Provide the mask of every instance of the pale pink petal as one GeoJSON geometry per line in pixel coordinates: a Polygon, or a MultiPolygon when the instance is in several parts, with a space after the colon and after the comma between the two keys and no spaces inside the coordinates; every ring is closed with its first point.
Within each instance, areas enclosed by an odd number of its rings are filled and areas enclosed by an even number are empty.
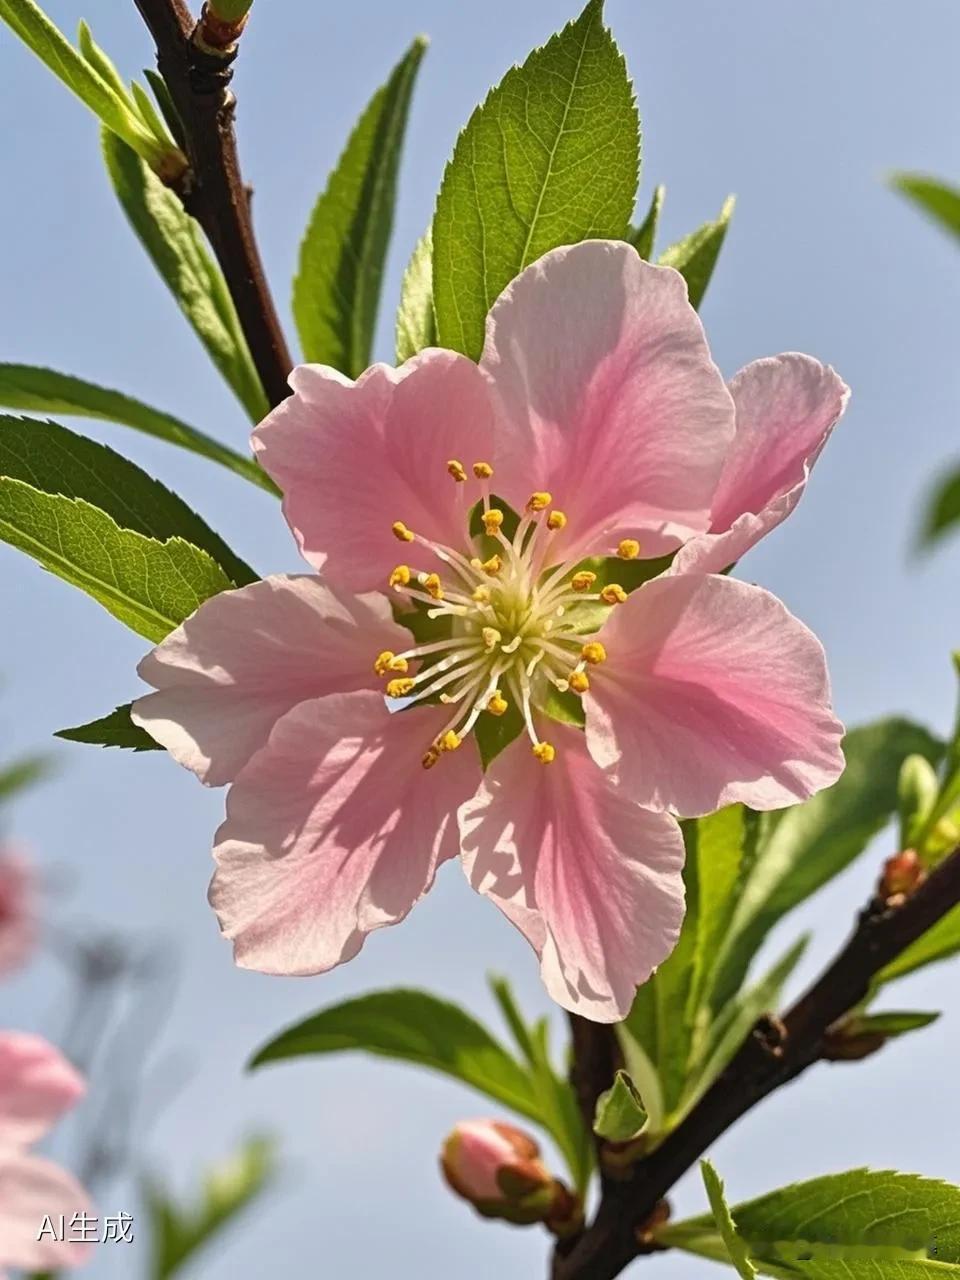
{"type": "Polygon", "coordinates": [[[211,598],[143,660],[138,669],[141,677],[159,691],[135,701],[132,718],[179,761],[211,786],[230,781],[265,742],[275,722],[297,703],[330,693],[377,687],[373,664],[381,650],[401,651],[410,644],[410,633],[393,622],[388,602],[380,596],[355,597],[331,588],[314,575],[276,576],[211,598]]]}
{"type": "Polygon", "coordinates": [[[625,536],[639,539],[644,557],[663,554],[709,524],[709,507],[735,427],[731,396],[711,358],[701,323],[687,299],[685,282],[677,272],[645,263],[630,245],[611,241],[591,241],[549,252],[511,283],[491,310],[481,365],[492,377],[500,405],[494,489],[519,509],[532,491],[546,490],[568,517],[564,546],[566,555],[574,550],[609,551],[625,536]]]}
{"type": "Polygon", "coordinates": [[[808,356],[789,353],[749,364],[729,384],[736,406],[736,436],[725,465],[711,510],[711,532],[695,538],[679,551],[672,572],[720,572],[731,565],[792,512],[802,495],[810,471],[845,408],[850,391],[833,370],[808,356]]]}
{"type": "Polygon", "coordinates": [[[660,578],[643,586],[613,612],[601,634],[608,660],[591,673],[591,691],[585,696],[587,744],[597,763],[613,771],[636,801],[690,818],[738,801],[762,811],[791,805],[832,784],[843,770],[842,727],[832,712],[824,651],[818,639],[769,592],[736,580],[711,574],[660,578]]]}
{"type": "Polygon", "coordinates": [[[307,560],[331,579],[358,592],[384,587],[392,567],[411,553],[391,533],[392,522],[400,521],[428,538],[459,547],[464,543],[469,505],[479,497],[472,485],[457,484],[446,472],[449,459],[465,463],[487,459],[492,445],[492,410],[488,386],[474,362],[452,352],[428,349],[396,369],[380,364],[370,367],[356,383],[323,366],[301,366],[290,376],[294,394],[271,413],[254,432],[253,442],[260,462],[284,491],[284,512],[307,560]]]}
{"type": "Polygon", "coordinates": [[[306,974],[325,971],[357,954],[370,930],[400,921],[431,885],[438,864],[457,853],[456,808],[476,787],[480,773],[476,753],[467,746],[445,755],[431,771],[422,767],[421,758],[447,717],[441,708],[425,707],[390,713],[378,693],[336,694],[299,705],[278,722],[267,743],[241,772],[229,793],[226,820],[218,833],[215,854],[218,865],[210,895],[224,934],[234,941],[237,964],[269,973],[306,974]]]}
{"type": "Polygon", "coordinates": [[[50,1161],[37,1156],[18,1153],[0,1152],[0,1264],[33,1270],[57,1270],[82,1264],[91,1254],[91,1244],[70,1241],[70,1225],[74,1214],[89,1214],[91,1206],[87,1195],[71,1175],[50,1161]],[[64,1219],[66,1240],[54,1239],[50,1231],[60,1235],[60,1214],[64,1219]]]}
{"type": "Polygon", "coordinates": [[[556,760],[545,766],[519,744],[502,753],[486,773],[479,793],[459,810],[465,871],[474,889],[494,900],[540,955],[542,977],[550,995],[563,1007],[601,1023],[622,1020],[629,1011],[637,988],[669,954],[677,940],[684,910],[682,871],[685,850],[678,825],[670,816],[643,809],[593,763],[579,730],[551,724],[549,736],[557,751],[556,760]]]}
{"type": "Polygon", "coordinates": [[[83,1095],[85,1088],[82,1078],[61,1053],[41,1037],[24,1032],[0,1031],[0,1150],[28,1146],[46,1134],[62,1114],[74,1106],[83,1095]]]}
{"type": "Polygon", "coordinates": [[[36,913],[34,875],[31,865],[25,857],[5,846],[0,851],[0,978],[21,967],[31,955],[37,940],[37,917],[36,913]]]}

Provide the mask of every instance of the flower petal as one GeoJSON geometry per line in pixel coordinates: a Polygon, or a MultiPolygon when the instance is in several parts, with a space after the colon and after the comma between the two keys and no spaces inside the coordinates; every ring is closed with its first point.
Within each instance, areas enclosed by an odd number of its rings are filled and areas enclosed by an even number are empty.
{"type": "Polygon", "coordinates": [[[475,890],[493,899],[540,955],[542,976],[550,996],[565,1008],[602,1023],[620,1020],[629,1012],[637,988],[669,954],[678,938],[684,907],[682,873],[684,847],[678,824],[667,815],[643,809],[595,765],[586,749],[582,732],[552,724],[550,736],[557,749],[556,760],[546,766],[518,747],[502,754],[487,772],[477,796],[461,806],[460,818],[464,868],[475,890]]]}
{"type": "Polygon", "coordinates": [[[447,472],[446,461],[487,459],[492,446],[492,408],[488,386],[474,362],[452,352],[429,348],[397,369],[380,364],[371,367],[354,383],[324,366],[301,366],[290,376],[294,393],[257,427],[252,438],[260,462],[284,491],[284,512],[307,560],[332,580],[359,592],[382,587],[402,554],[390,527],[397,520],[433,540],[460,547],[464,542],[469,504],[478,498],[471,485],[457,484],[447,472]]]}
{"type": "Polygon", "coordinates": [[[335,590],[313,575],[277,576],[210,598],[141,662],[138,674],[158,691],[135,702],[132,718],[179,761],[211,786],[229,782],[267,739],[274,724],[297,703],[326,694],[376,686],[373,664],[380,650],[408,648],[411,635],[393,622],[387,600],[378,596],[355,597],[335,590]]]}
{"type": "Polygon", "coordinates": [[[681,549],[673,565],[673,573],[719,572],[736,562],[745,552],[786,518],[800,500],[810,471],[849,399],[849,389],[832,369],[804,354],[790,353],[754,362],[738,373],[729,386],[736,405],[736,436],[728,456],[712,507],[710,533],[695,538],[681,549]]]}
{"type": "Polygon", "coordinates": [[[356,955],[370,930],[400,921],[431,886],[438,863],[457,853],[456,808],[477,786],[480,770],[475,754],[466,748],[444,755],[433,770],[423,770],[421,756],[444,721],[437,708],[415,708],[390,714],[380,694],[359,692],[301,703],[278,722],[265,745],[239,775],[228,796],[227,817],[218,834],[215,855],[218,865],[209,894],[224,934],[234,941],[237,964],[269,973],[304,974],[323,972],[356,955]]]}
{"type": "Polygon", "coordinates": [[[701,815],[738,801],[760,810],[775,809],[800,801],[834,782],[843,770],[842,727],[832,712],[824,652],[819,640],[770,593],[736,580],[709,574],[659,578],[643,586],[615,611],[601,634],[609,660],[591,676],[591,690],[585,697],[587,743],[595,761],[612,770],[637,802],[674,811],[685,817],[701,815]]]}
{"type": "Polygon", "coordinates": [[[59,1051],[41,1037],[24,1032],[0,1031],[0,1150],[25,1147],[42,1138],[62,1115],[76,1104],[85,1092],[85,1084],[74,1068],[59,1051]]]}
{"type": "Polygon", "coordinates": [[[56,1239],[43,1230],[46,1217],[53,1231],[59,1233],[60,1214],[64,1217],[67,1230],[75,1213],[89,1213],[90,1205],[87,1195],[72,1176],[51,1161],[33,1155],[2,1153],[0,1157],[0,1263],[26,1269],[53,1271],[82,1264],[91,1254],[91,1244],[56,1239]],[[44,1239],[36,1239],[42,1232],[44,1239]]]}
{"type": "Polygon", "coordinates": [[[0,978],[19,968],[28,959],[37,941],[37,921],[35,903],[34,873],[28,860],[7,847],[0,847],[0,978]]]}
{"type": "Polygon", "coordinates": [[[609,241],[591,241],[552,251],[524,271],[504,292],[491,310],[481,366],[492,378],[500,402],[494,488],[519,509],[531,491],[547,490],[568,517],[564,555],[576,549],[605,552],[626,536],[640,540],[644,556],[661,555],[709,524],[709,507],[734,430],[734,412],[730,395],[710,356],[701,323],[689,303],[683,278],[671,269],[648,265],[630,245],[609,241]]]}

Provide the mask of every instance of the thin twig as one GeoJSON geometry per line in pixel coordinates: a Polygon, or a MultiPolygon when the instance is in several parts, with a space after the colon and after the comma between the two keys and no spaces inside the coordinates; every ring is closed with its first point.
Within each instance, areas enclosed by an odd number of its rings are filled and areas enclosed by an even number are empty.
{"type": "Polygon", "coordinates": [[[828,1029],[867,995],[873,977],[960,902],[960,851],[955,849],[911,896],[895,906],[876,897],[865,907],[848,942],[820,977],[780,1020],[763,1017],[738,1053],[677,1128],[650,1155],[636,1164],[630,1181],[605,1183],[601,1203],[594,1221],[577,1240],[559,1245],[553,1262],[553,1280],[613,1280],[638,1255],[646,1251],[637,1234],[669,1190],[715,1140],[758,1103],[823,1057],[828,1029]]]}
{"type": "Polygon", "coordinates": [[[182,0],[134,0],[156,44],[158,69],[167,85],[183,126],[190,168],[175,188],[186,208],[201,224],[221,266],[255,365],[270,403],[275,406],[289,394],[287,383],[291,360],[262,265],[251,221],[249,200],[240,170],[234,128],[235,99],[229,88],[236,48],[215,49],[194,38],[198,28],[182,0]]]}

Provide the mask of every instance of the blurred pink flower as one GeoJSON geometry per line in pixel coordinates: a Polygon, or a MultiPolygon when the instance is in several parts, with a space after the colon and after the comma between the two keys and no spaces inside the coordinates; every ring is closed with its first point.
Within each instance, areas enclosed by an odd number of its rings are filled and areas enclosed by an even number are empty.
{"type": "Polygon", "coordinates": [[[427,350],[397,369],[376,364],[354,383],[326,366],[301,366],[290,376],[293,393],[253,433],[259,459],[283,490],[285,515],[315,576],[278,576],[210,600],[145,659],[139,672],[158,691],[136,702],[134,720],[207,783],[232,782],[210,897],[240,964],[278,974],[320,972],[355,955],[371,930],[400,920],[431,885],[438,864],[459,852],[473,887],[493,899],[539,953],[544,981],[557,1002],[597,1021],[623,1018],[636,989],[673,949],[683,916],[683,843],[673,815],[695,816],[739,800],[761,810],[787,806],[834,782],[843,765],[823,651],[817,639],[768,592],[718,574],[788,513],[845,402],[847,390],[835,374],[808,357],[789,355],[751,365],[726,387],[678,273],[647,264],[626,244],[596,241],[548,253],[510,285],[492,309],[480,366],[450,351],[427,350]],[[475,730],[494,735],[507,712],[527,736],[501,753],[482,776],[476,752],[459,747],[475,730]],[[419,644],[394,619],[380,591],[390,584],[400,607],[420,606],[449,631],[419,644]],[[672,569],[635,590],[637,563],[677,553],[672,569]],[[586,731],[555,719],[558,696],[583,699],[586,731]]]}
{"type": "Polygon", "coordinates": [[[0,1266],[52,1271],[81,1264],[89,1255],[90,1245],[54,1239],[47,1233],[38,1241],[46,1216],[58,1231],[61,1213],[68,1225],[75,1213],[89,1212],[88,1196],[70,1174],[45,1158],[32,1154],[28,1148],[44,1137],[64,1112],[75,1106],[84,1093],[84,1082],[62,1055],[42,1038],[24,1032],[0,1031],[0,1266]]]}
{"type": "Polygon", "coordinates": [[[22,966],[33,951],[37,937],[37,925],[35,899],[35,877],[31,865],[25,857],[6,845],[0,848],[0,978],[22,966]]]}

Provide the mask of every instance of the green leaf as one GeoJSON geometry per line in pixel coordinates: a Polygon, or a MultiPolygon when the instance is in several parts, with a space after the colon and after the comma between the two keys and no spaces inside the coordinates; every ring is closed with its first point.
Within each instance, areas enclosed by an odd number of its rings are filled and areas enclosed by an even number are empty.
{"type": "MultiPolygon", "coordinates": [[[[654,1062],[643,1041],[634,1036],[627,1021],[616,1025],[617,1038],[628,1074],[635,1083],[648,1115],[649,1129],[653,1135],[665,1131],[667,1118],[659,1076],[654,1062]]],[[[639,995],[647,988],[642,986],[639,995]]],[[[637,1006],[631,1012],[632,1019],[637,1006]]]]}
{"type": "Polygon", "coordinates": [[[486,771],[499,754],[522,734],[525,728],[522,714],[513,697],[508,697],[508,709],[501,717],[483,713],[477,721],[474,732],[474,736],[481,759],[482,769],[486,771]]]}
{"type": "Polygon", "coordinates": [[[488,980],[491,990],[520,1050],[527,1062],[532,1064],[537,1061],[537,1053],[534,1038],[518,1006],[509,981],[506,977],[495,975],[488,975],[488,980]]]}
{"type": "Polygon", "coordinates": [[[120,527],[163,542],[170,538],[180,538],[207,553],[229,579],[229,585],[243,586],[257,580],[257,576],[180,498],[128,460],[106,446],[76,434],[55,423],[0,415],[0,478],[21,482],[44,494],[80,500],[110,517],[120,527]]]}
{"type": "Polygon", "coordinates": [[[432,230],[428,229],[424,236],[418,241],[404,274],[401,287],[401,297],[396,318],[396,358],[398,365],[425,348],[437,345],[436,323],[433,300],[432,230]]]}
{"type": "Polygon", "coordinates": [[[581,1196],[585,1193],[594,1164],[594,1145],[583,1121],[578,1101],[569,1080],[555,1071],[550,1058],[548,1037],[550,1025],[544,1018],[532,1029],[533,1057],[529,1074],[534,1094],[541,1108],[540,1122],[552,1137],[567,1163],[576,1190],[581,1196]]]}
{"type": "Polygon", "coordinates": [[[396,989],[373,993],[326,1009],[284,1031],[257,1052],[250,1063],[251,1068],[295,1057],[356,1050],[416,1064],[451,1076],[534,1120],[540,1120],[542,1111],[526,1071],[483,1026],[457,1006],[418,990],[396,989]]]}
{"type": "Polygon", "coordinates": [[[742,985],[749,963],[773,925],[843,869],[866,848],[867,844],[887,823],[895,810],[897,782],[901,766],[907,755],[918,754],[934,763],[942,757],[943,747],[924,727],[894,716],[850,731],[844,741],[847,768],[838,783],[805,803],[762,817],[757,856],[737,887],[737,901],[716,958],[710,996],[712,1008],[720,1008],[742,985]]]}
{"type": "Polygon", "coordinates": [[[0,363],[0,406],[33,412],[69,415],[118,423],[198,454],[223,466],[272,493],[280,492],[258,463],[175,418],[116,391],[41,367],[0,363]]]}
{"type": "Polygon", "coordinates": [[[675,268],[683,275],[687,283],[690,303],[696,308],[700,306],[714,271],[720,251],[723,245],[735,204],[735,197],[728,196],[716,221],[706,223],[697,230],[665,250],[659,259],[659,264],[675,268]]]}
{"type": "Polygon", "coordinates": [[[48,757],[35,755],[22,758],[0,768],[0,802],[6,802],[23,790],[45,779],[51,774],[53,767],[48,757]]]}
{"type": "Polygon", "coordinates": [[[129,105],[127,88],[115,65],[103,49],[97,44],[87,23],[82,18],[78,25],[78,46],[83,57],[93,69],[113,90],[118,97],[129,105]]]}
{"type": "Polygon", "coordinates": [[[917,543],[920,550],[928,549],[938,543],[947,535],[953,533],[957,524],[960,520],[960,468],[954,468],[945,475],[937,479],[933,489],[926,501],[922,524],[917,537],[917,543]]]}
{"type": "Polygon", "coordinates": [[[855,1014],[843,1022],[844,1037],[850,1037],[877,1034],[890,1038],[894,1038],[932,1025],[941,1016],[939,1012],[888,1011],[875,1013],[855,1014]]]}
{"type": "Polygon", "coordinates": [[[940,791],[939,777],[932,764],[922,755],[910,755],[903,761],[898,780],[898,807],[900,819],[899,849],[915,848],[915,842],[936,804],[940,791]]]}
{"type": "MultiPolygon", "coordinates": [[[[739,1234],[759,1268],[772,1276],[810,1277],[821,1280],[934,1280],[960,1274],[960,1188],[939,1181],[901,1173],[858,1169],[791,1185],[735,1207],[732,1212],[739,1234]]],[[[659,1242],[703,1256],[725,1258],[722,1240],[713,1218],[706,1215],[683,1222],[666,1224],[655,1232],[659,1242]]]]}
{"type": "Polygon", "coordinates": [[[186,169],[186,159],[175,147],[162,145],[142,123],[126,93],[122,92],[74,47],[33,0],[0,0],[0,17],[46,66],[96,115],[111,135],[119,137],[156,171],[173,175],[186,169]]]}
{"type": "Polygon", "coordinates": [[[621,52],[603,23],[603,0],[590,0],[580,17],[508,73],[475,112],[459,138],[443,178],[433,226],[435,311],[440,344],[477,358],[482,350],[486,314],[498,295],[522,269],[553,248],[591,238],[625,239],[636,195],[639,167],[639,127],[633,91],[621,52]]]}
{"type": "Polygon", "coordinates": [[[724,1185],[712,1164],[704,1158],[700,1163],[700,1168],[715,1224],[727,1252],[730,1261],[741,1280],[753,1280],[757,1273],[757,1269],[752,1262],[745,1244],[738,1231],[724,1195],[724,1185]]]}
{"type": "Polygon", "coordinates": [[[616,1074],[613,1086],[601,1094],[597,1101],[594,1123],[594,1132],[605,1140],[617,1143],[626,1142],[637,1136],[647,1122],[648,1117],[639,1092],[627,1072],[620,1069],[616,1074]]]}
{"type": "Polygon", "coordinates": [[[633,244],[642,259],[649,261],[653,255],[656,234],[665,196],[665,186],[661,184],[655,188],[648,212],[640,227],[631,229],[627,239],[633,244]]]}
{"type": "Polygon", "coordinates": [[[331,365],[354,379],[369,365],[381,289],[384,262],[392,228],[398,169],[414,82],[427,42],[419,36],[364,111],[314,208],[301,246],[299,264],[293,291],[293,311],[306,360],[331,365]]]}
{"type": "Polygon", "coordinates": [[[125,704],[102,718],[80,726],[57,731],[55,736],[65,740],[106,747],[115,747],[139,751],[164,749],[145,731],[131,720],[131,704],[125,704]]]}
{"type": "Polygon", "coordinates": [[[926,966],[952,957],[960,951],[960,907],[955,907],[881,971],[874,980],[875,989],[926,966]]]}
{"type": "Polygon", "coordinates": [[[152,1257],[149,1274],[152,1280],[165,1280],[174,1275],[264,1191],[275,1177],[274,1143],[261,1138],[248,1140],[237,1152],[207,1170],[196,1203],[185,1207],[178,1204],[156,1179],[145,1181],[143,1192],[150,1223],[152,1257]]]}
{"type": "Polygon", "coordinates": [[[101,135],[104,159],[113,188],[131,226],[201,342],[253,421],[262,420],[269,408],[223,275],[210,255],[198,224],[186,213],[178,197],[160,181],[130,148],[107,130],[101,135]]]}
{"type": "Polygon", "coordinates": [[[960,189],[933,178],[918,174],[900,173],[894,175],[891,180],[892,185],[910,199],[925,213],[944,229],[960,239],[960,189]]]}

